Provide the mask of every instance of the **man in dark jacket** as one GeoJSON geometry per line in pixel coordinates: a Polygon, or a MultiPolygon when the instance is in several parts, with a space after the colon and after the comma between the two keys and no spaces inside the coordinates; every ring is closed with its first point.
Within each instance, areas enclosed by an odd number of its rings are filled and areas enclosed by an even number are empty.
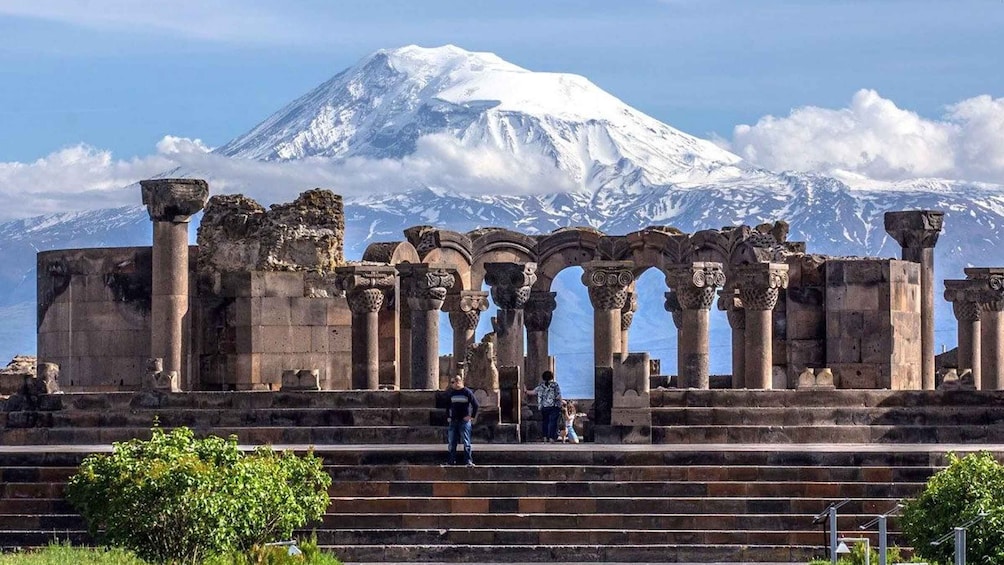
{"type": "Polygon", "coordinates": [[[450,379],[449,404],[447,408],[448,426],[448,441],[449,447],[448,464],[453,465],[457,463],[456,455],[458,440],[462,440],[466,459],[466,465],[470,467],[475,465],[472,458],[472,420],[476,417],[479,406],[474,394],[470,389],[464,386],[463,377],[455,376],[450,379]]]}

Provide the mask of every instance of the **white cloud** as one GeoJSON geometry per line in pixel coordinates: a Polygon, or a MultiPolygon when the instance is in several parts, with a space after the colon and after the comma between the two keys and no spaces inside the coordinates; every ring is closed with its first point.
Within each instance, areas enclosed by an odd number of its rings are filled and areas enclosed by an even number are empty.
{"type": "Polygon", "coordinates": [[[1004,100],[981,95],[949,106],[941,119],[927,119],[914,112],[900,108],[873,90],[864,89],[855,93],[848,108],[831,109],[808,106],[794,109],[787,117],[764,116],[754,125],[737,125],[729,148],[751,162],[772,170],[794,170],[827,173],[844,171],[879,180],[903,180],[921,177],[934,177],[1004,183],[1004,100]]]}
{"type": "Polygon", "coordinates": [[[208,179],[213,193],[242,192],[265,204],[290,200],[307,188],[325,187],[347,196],[392,193],[424,186],[446,188],[473,194],[528,193],[539,191],[571,190],[573,182],[551,164],[538,157],[515,158],[501,151],[485,148],[471,150],[449,135],[434,134],[419,139],[415,153],[401,159],[376,159],[352,158],[345,160],[314,158],[284,162],[268,162],[229,158],[211,153],[201,140],[167,136],[157,143],[157,154],[129,160],[116,160],[110,152],[83,145],[65,148],[30,163],[10,162],[0,164],[0,199],[10,204],[0,210],[0,220],[58,212],[112,207],[140,203],[138,193],[124,188],[142,179],[164,174],[180,174],[208,179]]]}

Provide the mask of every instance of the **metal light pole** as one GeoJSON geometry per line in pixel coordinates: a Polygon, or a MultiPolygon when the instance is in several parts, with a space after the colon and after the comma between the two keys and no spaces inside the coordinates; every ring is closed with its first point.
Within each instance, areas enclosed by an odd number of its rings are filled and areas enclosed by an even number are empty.
{"type": "Polygon", "coordinates": [[[895,514],[903,506],[902,502],[897,502],[897,504],[890,510],[878,516],[874,519],[860,526],[859,529],[864,530],[876,523],[878,524],[879,542],[879,565],[887,565],[887,518],[891,515],[895,514]]]}
{"type": "Polygon", "coordinates": [[[970,526],[978,522],[987,516],[988,512],[982,512],[974,518],[960,526],[953,528],[953,530],[932,543],[933,546],[937,546],[946,541],[950,538],[954,537],[955,548],[954,559],[954,565],[965,565],[967,549],[966,544],[966,529],[970,526]]]}
{"type": "Polygon", "coordinates": [[[832,565],[836,565],[837,561],[836,547],[838,543],[837,520],[837,509],[849,502],[849,498],[836,503],[832,503],[821,513],[815,516],[813,522],[814,524],[819,523],[825,519],[828,523],[829,527],[829,549],[832,565]]]}

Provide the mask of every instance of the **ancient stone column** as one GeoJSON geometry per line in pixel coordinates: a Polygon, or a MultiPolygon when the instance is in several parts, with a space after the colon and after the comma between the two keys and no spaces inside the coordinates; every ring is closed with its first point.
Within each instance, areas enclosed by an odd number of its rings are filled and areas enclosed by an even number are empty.
{"type": "Polygon", "coordinates": [[[780,289],[788,287],[788,264],[776,263],[753,263],[734,267],[733,274],[745,312],[745,388],[762,389],[772,389],[772,311],[776,305],[780,289]]]}
{"type": "Polygon", "coordinates": [[[394,289],[396,272],[393,266],[371,265],[339,267],[335,269],[337,287],[346,292],[347,301],[352,315],[351,334],[352,388],[358,390],[377,390],[379,386],[379,312],[384,302],[386,291],[394,289]]]}
{"type": "Polygon", "coordinates": [[[416,264],[404,263],[396,266],[401,278],[401,288],[411,313],[411,381],[413,388],[429,390],[439,389],[439,313],[444,303],[448,291],[455,284],[455,278],[449,266],[442,264],[416,264]]]}
{"type": "Polygon", "coordinates": [[[957,320],[958,350],[958,371],[960,375],[967,369],[971,370],[974,384],[978,388],[982,388],[981,353],[981,320],[983,308],[980,303],[980,296],[983,285],[979,280],[945,280],[945,299],[952,303],[955,316],[957,320]]]}
{"type": "Polygon", "coordinates": [[[745,379],[745,312],[742,307],[742,303],[734,287],[730,285],[719,291],[718,309],[726,312],[731,329],[732,347],[732,387],[737,389],[746,388],[745,379]]]}
{"type": "Polygon", "coordinates": [[[629,351],[629,330],[632,323],[634,315],[638,308],[638,296],[636,292],[629,292],[624,306],[621,311],[621,331],[620,360],[625,360],[629,351]]]}
{"type": "MultiPolygon", "coordinates": [[[[668,292],[664,293],[665,299],[664,306],[665,310],[671,314],[671,318],[677,331],[677,345],[678,359],[680,352],[684,350],[682,330],[683,324],[682,308],[680,305],[676,291],[671,290],[668,292]]],[[[678,373],[676,386],[679,387],[685,386],[680,375],[678,373]]],[[[678,366],[677,372],[680,371],[678,366]]]]}
{"type": "Polygon", "coordinates": [[[205,207],[209,193],[206,181],[198,179],[156,179],[141,181],[142,201],[146,206],[153,226],[151,309],[151,336],[150,357],[163,358],[165,372],[177,371],[182,388],[190,391],[195,383],[183,360],[183,350],[187,348],[184,340],[188,334],[189,312],[189,236],[188,229],[190,217],[205,207]]]}
{"type": "Polygon", "coordinates": [[[497,350],[497,363],[499,367],[518,367],[522,380],[526,382],[524,363],[524,307],[529,299],[531,287],[537,280],[536,272],[537,264],[533,262],[521,263],[511,262],[485,263],[485,283],[489,285],[492,299],[499,309],[497,315],[493,320],[493,326],[496,334],[497,350]]]}
{"type": "Polygon", "coordinates": [[[1004,390],[1004,339],[1004,279],[1004,268],[965,268],[964,271],[968,279],[979,281],[981,289],[976,292],[980,308],[980,351],[982,390],[1004,390]]]}
{"type": "Polygon", "coordinates": [[[583,265],[584,273],[581,281],[587,286],[590,300],[594,308],[594,363],[596,367],[613,367],[614,354],[620,352],[621,334],[621,312],[627,300],[628,288],[634,280],[631,261],[591,261],[583,265]]]}
{"type": "Polygon", "coordinates": [[[696,262],[691,264],[671,265],[666,268],[666,284],[675,291],[682,310],[682,328],[680,332],[680,348],[678,352],[679,387],[710,389],[709,313],[716,294],[716,288],[725,284],[725,276],[720,263],[708,262],[696,262]]]}
{"type": "Polygon", "coordinates": [[[549,327],[552,319],[552,315],[557,305],[555,292],[539,291],[531,291],[529,298],[524,309],[524,318],[527,335],[527,348],[526,363],[527,377],[525,381],[526,386],[535,386],[539,381],[540,375],[545,371],[550,369],[549,340],[549,327]]]}
{"type": "Polygon", "coordinates": [[[443,308],[448,313],[453,335],[453,356],[454,366],[450,368],[453,376],[468,368],[462,365],[465,361],[468,350],[475,342],[475,332],[480,318],[480,314],[488,309],[488,293],[483,291],[462,291],[458,294],[451,294],[447,295],[443,308]]]}
{"type": "Polygon", "coordinates": [[[922,385],[925,390],[935,389],[934,330],[934,249],[943,225],[944,213],[939,211],[918,211],[887,212],[884,217],[885,229],[902,247],[902,259],[919,263],[921,272],[921,345],[922,352],[921,367],[922,385]]]}

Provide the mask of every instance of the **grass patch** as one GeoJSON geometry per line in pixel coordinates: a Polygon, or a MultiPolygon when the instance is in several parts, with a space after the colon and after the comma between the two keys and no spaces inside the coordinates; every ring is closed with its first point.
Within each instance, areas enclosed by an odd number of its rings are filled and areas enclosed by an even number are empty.
{"type": "Polygon", "coordinates": [[[71,564],[80,565],[149,565],[132,553],[121,549],[105,549],[78,547],[73,547],[67,544],[51,545],[43,549],[7,554],[0,554],[0,565],[67,565],[71,564]]]}

